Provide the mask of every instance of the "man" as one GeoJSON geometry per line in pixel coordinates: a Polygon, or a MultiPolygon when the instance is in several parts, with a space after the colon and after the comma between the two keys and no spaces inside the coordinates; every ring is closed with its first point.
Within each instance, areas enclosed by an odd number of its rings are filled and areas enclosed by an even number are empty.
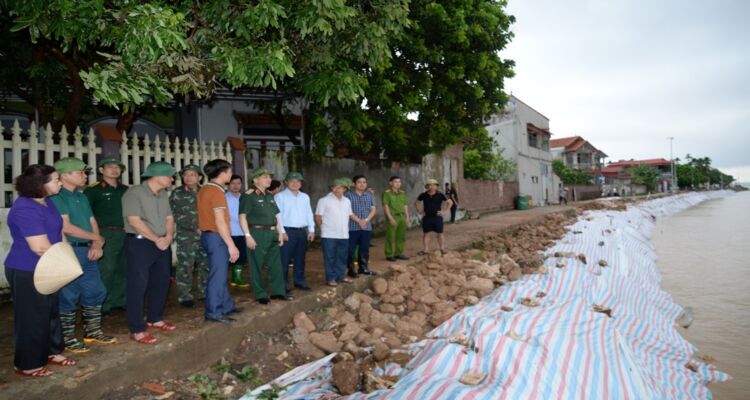
{"type": "Polygon", "coordinates": [[[243,195],[240,204],[239,217],[249,254],[251,273],[251,283],[256,301],[262,304],[268,304],[270,301],[264,289],[262,269],[265,264],[268,268],[270,299],[291,300],[295,298],[287,294],[283,278],[280,250],[284,243],[284,237],[279,210],[272,194],[267,190],[271,183],[272,174],[266,168],[258,168],[251,173],[254,188],[250,193],[243,195]]]}
{"type": "Polygon", "coordinates": [[[101,319],[102,305],[106,296],[106,289],[102,281],[97,260],[102,257],[105,240],[99,233],[99,228],[86,196],[79,190],[86,182],[90,169],[82,160],[72,157],[59,160],[53,165],[60,175],[62,187],[59,193],[51,198],[63,219],[63,232],[74,251],[83,271],[82,275],[59,290],[59,311],[65,349],[74,352],[89,352],[88,344],[96,342],[107,344],[117,343],[115,338],[104,334],[101,328],[101,319]],[[76,326],[77,312],[79,303],[81,305],[84,330],[83,342],[76,337],[76,326]]]}
{"type": "Polygon", "coordinates": [[[197,193],[202,176],[202,172],[199,166],[195,164],[189,164],[181,169],[180,173],[182,180],[182,185],[171,192],[169,201],[176,227],[175,239],[177,260],[176,267],[176,282],[179,304],[187,308],[192,308],[195,303],[192,293],[193,283],[193,273],[196,272],[198,287],[198,299],[205,299],[205,291],[208,272],[207,257],[201,245],[200,238],[200,232],[198,228],[197,193]]]}
{"type": "Polygon", "coordinates": [[[239,257],[239,251],[232,240],[230,228],[230,220],[224,186],[228,183],[232,175],[231,164],[225,160],[215,159],[207,163],[202,169],[210,181],[198,191],[198,219],[202,245],[208,256],[209,271],[206,291],[205,310],[204,316],[206,321],[225,323],[231,323],[236,320],[228,315],[239,312],[239,308],[235,307],[228,289],[227,276],[228,264],[236,262],[239,257]]]}
{"type": "Polygon", "coordinates": [[[84,190],[103,238],[106,244],[103,249],[103,256],[98,262],[100,269],[101,278],[106,289],[107,295],[102,306],[102,314],[108,314],[113,309],[124,309],[126,302],[126,292],[127,270],[124,248],[125,233],[122,211],[122,196],[129,187],[119,182],[121,175],[125,170],[125,165],[116,158],[112,157],[105,157],[98,164],[98,169],[102,177],[102,181],[97,181],[84,190]]]}
{"type": "Polygon", "coordinates": [[[415,202],[415,206],[418,212],[422,217],[423,241],[423,250],[418,253],[420,255],[425,255],[429,253],[429,233],[434,231],[437,235],[437,241],[442,255],[446,254],[444,243],[443,226],[443,203],[447,203],[448,210],[452,205],[452,201],[442,193],[438,191],[438,182],[434,179],[428,179],[425,185],[426,191],[420,194],[415,202]]]}
{"type": "Polygon", "coordinates": [[[246,288],[250,286],[247,282],[242,279],[242,270],[247,261],[245,239],[239,220],[239,213],[240,201],[243,189],[243,179],[238,175],[232,175],[229,182],[226,196],[230,219],[230,228],[232,239],[240,254],[238,259],[231,265],[232,271],[230,285],[242,288],[246,288]]]}
{"type": "Polygon", "coordinates": [[[346,266],[348,255],[349,221],[353,214],[350,200],[343,194],[353,183],[347,178],[340,178],[333,182],[332,191],[318,201],[315,214],[315,221],[321,228],[321,233],[324,261],[325,278],[329,286],[337,286],[338,282],[351,283],[351,279],[345,276],[346,266]]]}
{"type": "Polygon", "coordinates": [[[288,274],[289,264],[294,263],[294,287],[303,290],[308,291],[312,289],[307,285],[305,275],[305,256],[308,243],[313,241],[315,237],[315,224],[309,196],[300,191],[303,180],[302,174],[298,172],[290,172],[285,176],[286,189],[275,195],[274,198],[280,211],[281,220],[283,224],[281,232],[285,234],[285,241],[281,249],[281,265],[286,290],[290,291],[288,274]]]}
{"type": "Polygon", "coordinates": [[[456,224],[456,215],[458,208],[458,195],[455,186],[450,183],[445,182],[445,194],[448,199],[451,200],[452,204],[450,208],[450,221],[452,224],[456,224]]]}
{"type": "Polygon", "coordinates": [[[410,219],[408,207],[408,196],[401,188],[402,182],[398,176],[392,176],[389,181],[391,187],[382,193],[382,201],[387,223],[386,228],[385,255],[387,260],[392,262],[398,260],[408,260],[408,257],[403,254],[407,224],[410,219]]]}
{"type": "Polygon", "coordinates": [[[158,340],[148,332],[147,327],[167,332],[174,331],[177,326],[163,320],[163,313],[170,283],[172,253],[170,248],[174,235],[174,218],[170,207],[168,189],[172,187],[176,173],[175,168],[163,161],[150,163],[141,177],[142,183],[128,189],[123,197],[122,202],[126,236],[125,247],[128,268],[127,275],[127,314],[130,339],[140,344],[154,344],[158,340]],[[143,319],[144,298],[147,304],[146,324],[143,319]]]}
{"type": "Polygon", "coordinates": [[[352,178],[354,185],[354,191],[346,191],[345,195],[350,201],[353,214],[349,222],[348,257],[347,268],[348,266],[349,276],[354,277],[358,276],[353,264],[355,256],[358,251],[358,274],[375,275],[369,268],[369,251],[371,236],[372,226],[371,222],[376,213],[376,209],[373,196],[367,189],[367,180],[365,176],[357,175],[352,178]]]}

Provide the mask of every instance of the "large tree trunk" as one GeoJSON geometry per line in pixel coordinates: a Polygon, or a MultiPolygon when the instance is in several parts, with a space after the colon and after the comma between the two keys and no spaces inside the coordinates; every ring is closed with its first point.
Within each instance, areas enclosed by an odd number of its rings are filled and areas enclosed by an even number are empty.
{"type": "Polygon", "coordinates": [[[138,117],[138,113],[135,111],[131,111],[127,112],[123,112],[119,117],[117,123],[115,127],[119,133],[128,133],[132,127],[134,122],[138,117]]]}
{"type": "Polygon", "coordinates": [[[63,122],[69,133],[73,132],[78,125],[81,107],[85,93],[85,89],[80,76],[80,66],[77,47],[72,48],[70,55],[65,53],[54,43],[50,41],[41,39],[40,44],[44,46],[46,51],[66,67],[70,81],[72,91],[66,108],[63,122]]]}

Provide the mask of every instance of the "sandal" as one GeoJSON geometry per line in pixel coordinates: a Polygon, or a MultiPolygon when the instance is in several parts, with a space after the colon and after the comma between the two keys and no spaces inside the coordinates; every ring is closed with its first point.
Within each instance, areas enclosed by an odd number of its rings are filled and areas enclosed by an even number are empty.
{"type": "Polygon", "coordinates": [[[22,370],[14,366],[14,373],[19,376],[34,378],[38,378],[45,377],[52,375],[54,372],[45,367],[43,367],[33,370],[22,370]]]}
{"type": "Polygon", "coordinates": [[[331,281],[327,282],[327,285],[333,287],[339,286],[337,285],[339,284],[335,281],[331,281]]]}
{"type": "Polygon", "coordinates": [[[173,331],[176,329],[176,325],[163,321],[159,321],[162,323],[147,323],[147,327],[151,328],[155,328],[164,331],[168,332],[173,331]]]}
{"type": "Polygon", "coordinates": [[[421,256],[424,256],[428,254],[427,252],[423,251],[419,251],[417,254],[421,256]]]}
{"type": "Polygon", "coordinates": [[[448,251],[444,250],[441,249],[440,251],[443,256],[447,254],[447,252],[448,251]]]}
{"type": "Polygon", "coordinates": [[[354,281],[350,278],[346,277],[345,276],[342,280],[343,283],[351,283],[354,281]]]}
{"type": "Polygon", "coordinates": [[[63,366],[75,366],[77,363],[77,361],[71,358],[65,357],[59,354],[55,355],[52,355],[48,356],[48,363],[63,366]]]}
{"type": "Polygon", "coordinates": [[[131,333],[129,336],[131,340],[135,341],[140,344],[144,344],[148,345],[153,344],[157,342],[157,338],[151,335],[147,332],[142,332],[140,333],[131,333]]]}

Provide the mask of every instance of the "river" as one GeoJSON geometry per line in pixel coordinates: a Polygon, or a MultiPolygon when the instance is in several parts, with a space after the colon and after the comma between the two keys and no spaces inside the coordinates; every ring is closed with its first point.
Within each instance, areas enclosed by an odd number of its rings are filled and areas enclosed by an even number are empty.
{"type": "Polygon", "coordinates": [[[718,369],[731,375],[734,379],[728,382],[717,383],[709,386],[716,399],[750,399],[750,276],[750,192],[743,192],[720,199],[711,200],[657,222],[653,235],[653,241],[659,258],[657,264],[663,276],[662,286],[679,304],[693,308],[695,319],[689,329],[679,328],[683,336],[698,348],[699,354],[706,354],[715,358],[718,369]]]}

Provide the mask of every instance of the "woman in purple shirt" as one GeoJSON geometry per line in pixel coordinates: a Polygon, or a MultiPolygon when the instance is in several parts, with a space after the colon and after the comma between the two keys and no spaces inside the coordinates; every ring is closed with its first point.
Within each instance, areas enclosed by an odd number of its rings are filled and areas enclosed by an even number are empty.
{"type": "Polygon", "coordinates": [[[34,271],[41,255],[50,248],[52,244],[62,241],[62,219],[52,201],[48,201],[47,197],[59,193],[61,186],[58,173],[52,167],[45,165],[31,165],[25,169],[21,175],[16,178],[15,187],[19,196],[13,203],[8,214],[7,221],[13,242],[4,263],[5,267],[5,275],[10,285],[14,311],[14,325],[15,347],[14,368],[17,375],[32,377],[45,377],[53,373],[45,366],[50,363],[66,366],[76,365],[75,360],[60,355],[64,348],[58,310],[58,294],[46,295],[40,294],[36,289],[33,282],[34,271]]]}

